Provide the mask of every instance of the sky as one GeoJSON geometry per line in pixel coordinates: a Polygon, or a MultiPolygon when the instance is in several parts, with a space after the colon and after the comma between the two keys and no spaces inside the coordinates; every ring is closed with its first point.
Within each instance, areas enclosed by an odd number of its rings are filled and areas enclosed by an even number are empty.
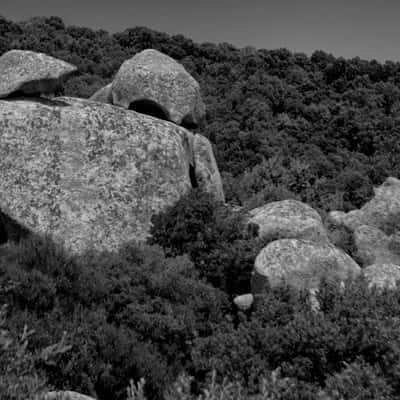
{"type": "Polygon", "coordinates": [[[135,26],[144,26],[171,34],[181,33],[197,42],[227,42],[239,47],[250,46],[269,49],[285,47],[294,52],[303,52],[309,55],[316,50],[323,50],[329,53],[347,58],[358,56],[364,59],[371,59],[400,61],[400,0],[196,0],[146,0],[142,1],[134,0],[0,0],[0,14],[9,19],[19,21],[35,16],[61,16],[66,24],[77,25],[104,29],[114,33],[135,26]]]}

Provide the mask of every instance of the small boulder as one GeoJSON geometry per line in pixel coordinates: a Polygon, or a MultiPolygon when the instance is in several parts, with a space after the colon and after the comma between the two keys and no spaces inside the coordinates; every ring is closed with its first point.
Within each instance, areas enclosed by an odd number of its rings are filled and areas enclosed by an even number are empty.
{"type": "Polygon", "coordinates": [[[137,54],[132,58],[124,62],[117,73],[112,84],[112,92],[113,104],[171,121],[177,124],[189,127],[198,125],[205,115],[205,107],[201,97],[199,83],[186,71],[183,66],[168,56],[152,49],[147,49],[137,54]]]}
{"type": "Polygon", "coordinates": [[[334,280],[342,282],[349,278],[356,277],[361,272],[360,268],[352,258],[339,249],[329,244],[317,243],[309,241],[294,239],[282,239],[269,243],[258,255],[255,261],[255,265],[252,278],[252,292],[255,294],[261,292],[267,280],[272,287],[284,282],[300,289],[318,289],[321,279],[334,280]]]}
{"type": "Polygon", "coordinates": [[[225,197],[221,177],[214,155],[211,143],[206,137],[196,134],[193,138],[193,146],[195,175],[198,186],[202,188],[205,191],[212,194],[217,201],[225,202],[225,197]]]}
{"type": "Polygon", "coordinates": [[[243,294],[245,295],[236,296],[233,301],[234,303],[237,307],[239,309],[242,311],[246,311],[250,309],[254,302],[254,298],[253,294],[243,294]]]}
{"type": "Polygon", "coordinates": [[[44,54],[26,50],[12,50],[7,52],[0,57],[0,98],[5,98],[15,93],[20,93],[24,95],[31,95],[50,94],[55,92],[61,85],[64,79],[77,70],[75,66],[63,61],[44,54]]]}
{"type": "Polygon", "coordinates": [[[366,279],[370,287],[376,286],[379,289],[389,288],[387,289],[395,289],[397,286],[397,282],[400,281],[400,266],[393,264],[373,264],[364,269],[363,270],[363,275],[366,279]]]}
{"type": "Polygon", "coordinates": [[[250,211],[250,216],[248,223],[258,226],[258,236],[269,241],[280,239],[290,239],[288,238],[309,240],[317,242],[328,242],[328,237],[319,214],[312,208],[306,204],[292,199],[282,201],[272,202],[257,208],[250,211]]]}
{"type": "Polygon", "coordinates": [[[103,103],[108,104],[112,104],[112,97],[111,88],[112,84],[111,83],[107,85],[100,89],[91,96],[89,100],[103,103]]]}

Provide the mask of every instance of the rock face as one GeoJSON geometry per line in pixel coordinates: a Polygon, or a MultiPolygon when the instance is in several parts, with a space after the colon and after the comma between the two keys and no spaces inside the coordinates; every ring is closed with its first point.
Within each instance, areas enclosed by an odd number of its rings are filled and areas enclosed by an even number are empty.
{"type": "Polygon", "coordinates": [[[215,199],[222,202],[225,202],[225,198],[224,193],[221,176],[215,159],[211,144],[207,138],[201,135],[197,134],[193,138],[194,165],[197,184],[205,191],[214,195],[215,199]]]}
{"type": "Polygon", "coordinates": [[[110,83],[93,94],[90,98],[90,100],[107,104],[112,104],[112,97],[111,88],[112,84],[110,83]]]}
{"type": "Polygon", "coordinates": [[[262,291],[267,279],[272,287],[284,281],[297,288],[306,289],[317,289],[322,278],[329,280],[344,281],[348,278],[356,277],[360,272],[360,268],[353,259],[342,251],[329,244],[320,244],[310,241],[294,239],[282,239],[270,243],[260,252],[255,261],[255,266],[252,279],[252,293],[258,293],[262,291]]]}
{"type": "Polygon", "coordinates": [[[309,240],[317,242],[328,242],[328,238],[320,216],[315,210],[306,204],[295,200],[284,200],[282,201],[272,202],[252,210],[250,214],[249,224],[255,224],[258,228],[258,236],[271,241],[279,239],[289,238],[309,240]]]}
{"type": "Polygon", "coordinates": [[[49,234],[57,242],[61,242],[74,253],[81,253],[87,250],[116,250],[129,241],[141,241],[147,238],[151,216],[177,200],[191,188],[189,173],[190,158],[185,147],[190,132],[171,123],[109,105],[77,99],[60,98],[54,101],[12,100],[0,100],[0,210],[21,225],[38,234],[49,234]]]}
{"type": "Polygon", "coordinates": [[[370,286],[375,286],[379,289],[385,289],[383,288],[394,289],[397,287],[397,282],[400,281],[400,266],[392,264],[374,264],[369,266],[363,270],[363,274],[370,286]]]}
{"type": "Polygon", "coordinates": [[[43,54],[25,50],[12,50],[0,56],[0,98],[5,98],[17,92],[25,95],[54,93],[55,91],[69,75],[76,71],[77,68],[68,63],[43,54]]]}
{"type": "Polygon", "coordinates": [[[171,58],[153,49],[149,49],[141,52],[122,64],[112,84],[112,91],[113,104],[169,120],[179,125],[191,126],[196,125],[202,120],[205,114],[205,107],[201,97],[199,83],[185,70],[183,66],[171,58]]]}

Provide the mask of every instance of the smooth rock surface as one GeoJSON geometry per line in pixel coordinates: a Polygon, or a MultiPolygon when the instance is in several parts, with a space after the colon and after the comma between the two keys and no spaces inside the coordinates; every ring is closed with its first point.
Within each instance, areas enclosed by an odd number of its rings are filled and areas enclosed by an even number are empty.
{"type": "Polygon", "coordinates": [[[254,302],[254,298],[253,294],[243,294],[245,295],[236,296],[233,301],[234,303],[238,308],[239,309],[243,311],[248,311],[246,310],[250,309],[254,302]]]}
{"type": "Polygon", "coordinates": [[[111,88],[112,84],[111,83],[107,85],[100,89],[91,96],[89,100],[103,103],[108,104],[112,104],[112,97],[111,88]]]}
{"type": "Polygon", "coordinates": [[[259,253],[255,261],[255,265],[252,278],[252,292],[257,293],[261,292],[268,278],[270,286],[274,286],[284,282],[297,288],[306,289],[317,289],[322,278],[342,282],[349,278],[355,277],[360,274],[361,269],[353,259],[342,251],[329,244],[315,243],[316,242],[294,239],[283,239],[271,242],[259,253]]]}
{"type": "Polygon", "coordinates": [[[225,202],[225,198],[221,176],[215,159],[211,143],[206,137],[196,134],[193,138],[193,147],[194,159],[195,173],[198,185],[205,191],[212,194],[217,201],[225,202]]]}
{"type": "Polygon", "coordinates": [[[205,107],[201,97],[199,84],[184,68],[183,66],[168,56],[152,49],[147,49],[137,54],[132,58],[124,62],[117,73],[112,84],[112,91],[113,104],[126,108],[134,107],[135,102],[142,112],[146,113],[146,109],[154,111],[157,106],[158,113],[163,115],[165,119],[169,120],[179,125],[196,125],[205,117],[205,107]]]}
{"type": "Polygon", "coordinates": [[[379,289],[385,289],[383,288],[394,289],[397,287],[397,282],[400,281],[400,266],[393,264],[373,264],[364,269],[363,270],[363,275],[366,279],[370,287],[375,286],[379,289]]]}
{"type": "Polygon", "coordinates": [[[23,226],[38,234],[48,234],[76,254],[93,249],[115,251],[127,242],[146,240],[152,215],[172,204],[190,189],[189,168],[189,159],[185,145],[189,132],[173,124],[117,107],[85,100],[69,98],[60,98],[54,101],[12,100],[0,101],[0,210],[23,226]]]}
{"type": "Polygon", "coordinates": [[[0,58],[0,98],[4,98],[9,96],[16,92],[27,95],[36,94],[45,94],[54,93],[60,86],[67,77],[77,70],[75,66],[42,53],[38,53],[26,50],[12,50],[3,54],[0,58]]]}
{"type": "Polygon", "coordinates": [[[53,392],[49,392],[45,395],[44,400],[96,400],[93,398],[76,392],[70,391],[51,391],[53,392]]]}
{"type": "Polygon", "coordinates": [[[282,201],[272,202],[252,210],[249,212],[250,216],[248,223],[258,225],[258,236],[271,241],[279,239],[289,238],[309,240],[317,242],[328,242],[328,237],[319,214],[312,208],[306,204],[292,199],[282,201]]]}

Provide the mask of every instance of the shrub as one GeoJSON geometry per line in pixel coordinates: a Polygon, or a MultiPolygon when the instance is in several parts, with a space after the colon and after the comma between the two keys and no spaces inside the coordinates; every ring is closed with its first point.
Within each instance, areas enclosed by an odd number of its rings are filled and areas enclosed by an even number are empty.
{"type": "Polygon", "coordinates": [[[262,242],[248,235],[248,231],[245,226],[244,214],[240,212],[235,212],[226,206],[215,202],[211,195],[198,190],[194,190],[187,195],[183,197],[174,205],[170,207],[152,219],[153,224],[150,243],[162,246],[167,255],[175,256],[185,254],[189,255],[200,275],[213,285],[231,295],[246,293],[250,291],[250,278],[254,260],[262,246],[262,242]]]}

